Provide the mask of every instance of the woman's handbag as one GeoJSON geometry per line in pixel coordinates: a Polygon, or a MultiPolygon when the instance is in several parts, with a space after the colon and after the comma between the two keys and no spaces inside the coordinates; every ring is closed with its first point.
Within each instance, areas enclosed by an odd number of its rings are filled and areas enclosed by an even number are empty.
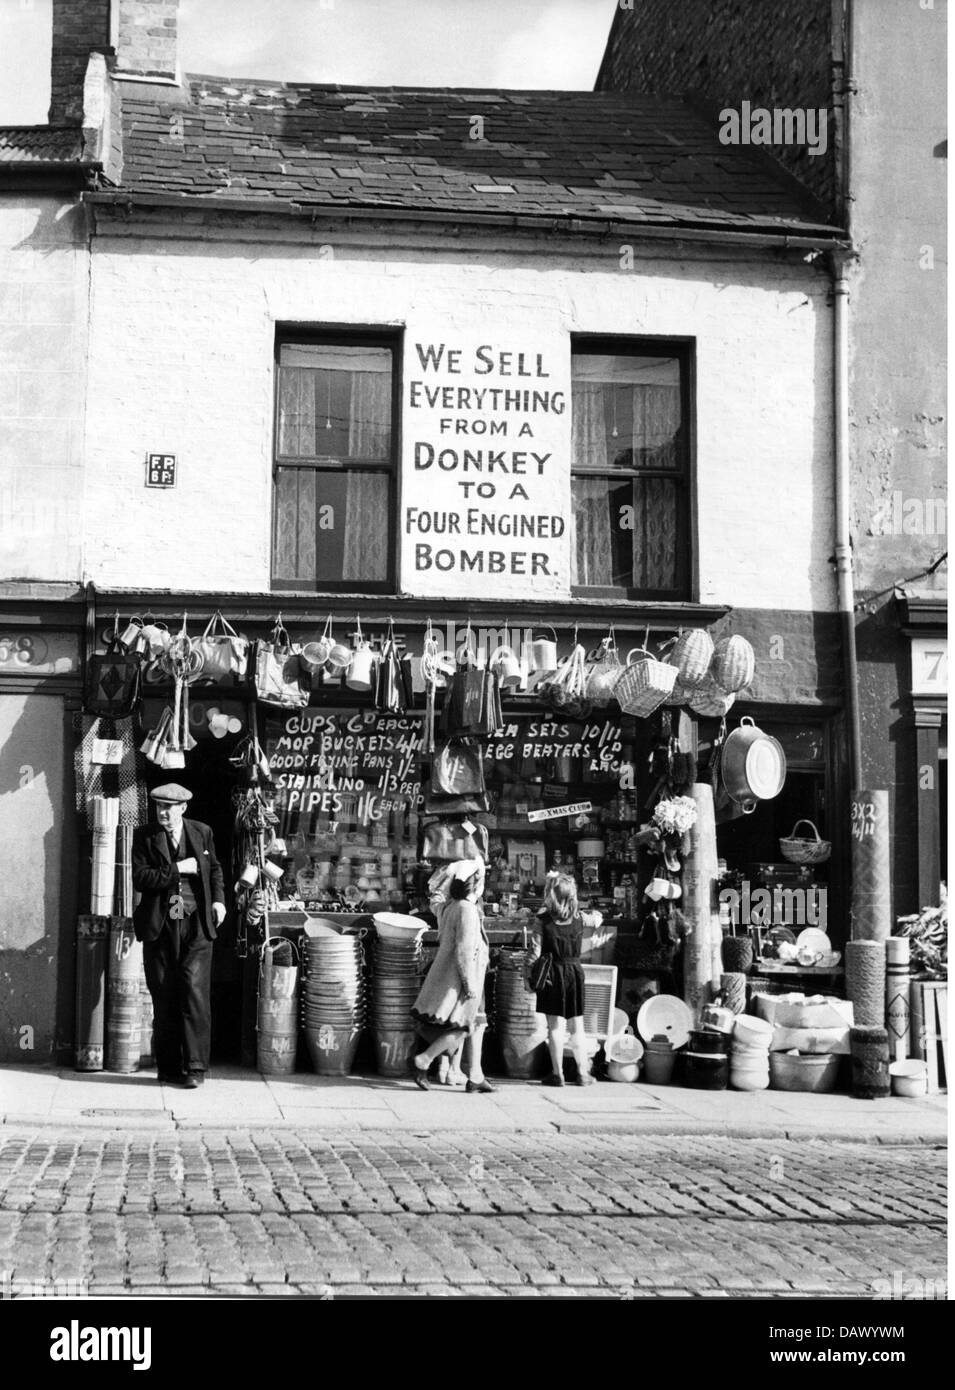
{"type": "Polygon", "coordinates": [[[238,634],[217,609],[195,645],[202,659],[201,680],[222,680],[233,675],[243,678],[247,672],[249,641],[238,634]]]}
{"type": "Polygon", "coordinates": [[[536,992],[546,989],[551,982],[553,962],[553,958],[548,952],[538,957],[531,965],[528,976],[528,982],[531,991],[536,992]]]}
{"type": "Polygon", "coordinates": [[[253,679],[257,698],[260,702],[286,708],[301,708],[308,704],[310,679],[303,671],[298,653],[294,651],[288,634],[279,617],[268,640],[256,642],[253,670],[253,679]]]}

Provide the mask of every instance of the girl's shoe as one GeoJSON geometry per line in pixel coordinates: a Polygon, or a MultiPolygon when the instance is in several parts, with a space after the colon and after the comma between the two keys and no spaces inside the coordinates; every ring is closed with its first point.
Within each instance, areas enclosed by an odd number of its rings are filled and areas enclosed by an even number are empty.
{"type": "Polygon", "coordinates": [[[565,1083],[563,1078],[556,1075],[556,1074],[552,1074],[542,1079],[541,1083],[542,1085],[563,1087],[565,1083]]]}
{"type": "Polygon", "coordinates": [[[484,1094],[495,1093],[497,1088],[493,1087],[486,1078],[479,1082],[473,1082],[469,1079],[466,1084],[466,1093],[482,1093],[484,1094]]]}
{"type": "Polygon", "coordinates": [[[595,1084],[595,1079],[590,1073],[580,1073],[577,1078],[576,1084],[583,1086],[587,1086],[595,1084]]]}

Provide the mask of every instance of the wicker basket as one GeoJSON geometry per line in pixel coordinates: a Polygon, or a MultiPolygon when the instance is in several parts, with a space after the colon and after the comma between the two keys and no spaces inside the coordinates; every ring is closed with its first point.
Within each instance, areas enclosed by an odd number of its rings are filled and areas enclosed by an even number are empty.
{"type": "Polygon", "coordinates": [[[795,824],[790,836],[779,839],[780,851],[784,859],[791,863],[799,865],[812,865],[824,863],[829,859],[831,852],[831,842],[822,839],[814,823],[806,819],[801,819],[795,824]],[[808,826],[812,831],[815,838],[797,837],[797,831],[802,824],[808,826]]]}
{"type": "Polygon", "coordinates": [[[709,675],[700,686],[689,692],[687,702],[692,712],[705,717],[724,717],[735,702],[736,697],[735,693],[728,693],[716,685],[709,675]]]}
{"type": "Polygon", "coordinates": [[[685,687],[694,687],[700,684],[707,675],[714,653],[714,645],[709,633],[702,629],[690,629],[680,634],[668,658],[669,662],[677,667],[679,683],[685,687]]]}
{"type": "Polygon", "coordinates": [[[755,672],[755,655],[751,644],[743,637],[736,635],[724,639],[716,644],[710,668],[710,674],[716,685],[727,693],[737,693],[752,682],[755,672]]]}
{"type": "Polygon", "coordinates": [[[693,696],[696,688],[686,688],[678,678],[672,692],[661,704],[665,707],[672,707],[686,705],[693,696]]]}
{"type": "Polygon", "coordinates": [[[614,694],[623,712],[638,717],[649,717],[673,691],[678,674],[676,668],[655,658],[644,648],[634,648],[628,655],[628,663],[615,684],[614,694]],[[634,662],[634,656],[640,658],[634,662]]]}

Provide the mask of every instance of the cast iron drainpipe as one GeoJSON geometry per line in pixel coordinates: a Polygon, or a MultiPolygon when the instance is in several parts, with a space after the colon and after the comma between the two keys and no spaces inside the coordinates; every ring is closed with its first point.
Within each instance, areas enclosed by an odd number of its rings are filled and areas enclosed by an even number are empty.
{"type": "Polygon", "coordinates": [[[831,262],[834,297],[834,417],[835,555],[838,601],[842,632],[846,711],[849,724],[849,756],[850,790],[854,792],[860,785],[862,769],[855,628],[853,563],[850,530],[850,506],[848,312],[849,289],[846,271],[847,254],[833,250],[831,262]]]}

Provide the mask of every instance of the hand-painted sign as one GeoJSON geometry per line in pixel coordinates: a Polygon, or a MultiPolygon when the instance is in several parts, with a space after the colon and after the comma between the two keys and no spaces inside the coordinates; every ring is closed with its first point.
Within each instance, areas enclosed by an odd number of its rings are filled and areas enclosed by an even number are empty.
{"type": "Polygon", "coordinates": [[[146,486],[156,488],[170,488],[175,486],[177,471],[177,457],[171,454],[149,453],[146,459],[146,486]]]}
{"type": "Polygon", "coordinates": [[[476,583],[485,596],[555,595],[569,593],[570,532],[565,501],[569,498],[570,410],[569,369],[555,344],[531,350],[462,335],[454,341],[414,341],[409,348],[404,416],[405,456],[402,521],[402,586],[411,593],[472,596],[476,583]]]}

